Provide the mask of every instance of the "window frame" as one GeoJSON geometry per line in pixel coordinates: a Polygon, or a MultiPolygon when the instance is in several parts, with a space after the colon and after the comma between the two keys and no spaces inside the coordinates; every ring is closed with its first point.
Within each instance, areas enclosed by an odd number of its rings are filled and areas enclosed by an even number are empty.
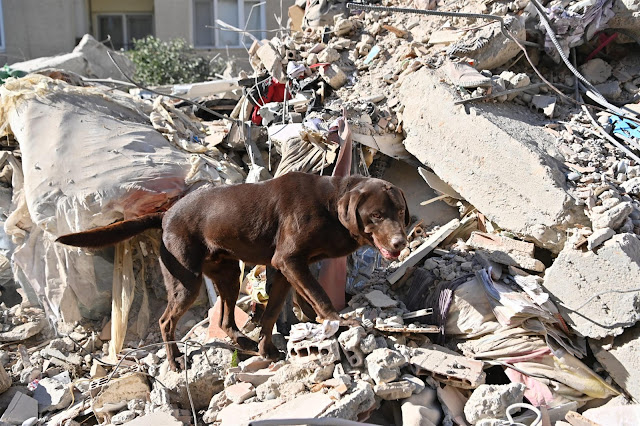
{"type": "MultiPolygon", "coordinates": [[[[251,39],[245,36],[244,44],[242,44],[243,34],[238,34],[239,45],[220,45],[220,35],[221,29],[215,27],[213,37],[214,41],[214,45],[206,45],[198,44],[195,25],[196,19],[195,13],[196,10],[195,3],[202,0],[194,0],[191,2],[192,10],[192,34],[194,47],[198,49],[213,49],[236,48],[245,48],[251,46],[251,39]]],[[[237,13],[239,20],[238,27],[240,27],[240,22],[246,22],[246,18],[244,12],[245,1],[252,3],[265,3],[259,6],[258,11],[260,15],[260,32],[251,32],[255,37],[259,39],[265,38],[266,31],[266,0],[236,0],[237,13]]],[[[218,0],[204,0],[213,4],[211,22],[213,26],[217,26],[215,21],[219,15],[218,10],[218,0]]]]}
{"type": "Polygon", "coordinates": [[[102,17],[121,17],[123,24],[123,39],[124,43],[123,50],[131,50],[133,47],[133,45],[129,46],[129,33],[128,22],[127,17],[134,16],[149,16],[151,19],[151,23],[152,35],[155,35],[155,25],[154,14],[149,12],[125,12],[121,13],[113,12],[109,12],[105,13],[98,13],[95,15],[96,29],[96,36],[101,39],[100,32],[101,34],[100,19],[102,17]]]}
{"type": "Polygon", "coordinates": [[[2,0],[0,0],[0,38],[1,36],[0,45],[0,52],[5,52],[6,50],[5,26],[4,23],[3,7],[3,3],[2,0]]]}

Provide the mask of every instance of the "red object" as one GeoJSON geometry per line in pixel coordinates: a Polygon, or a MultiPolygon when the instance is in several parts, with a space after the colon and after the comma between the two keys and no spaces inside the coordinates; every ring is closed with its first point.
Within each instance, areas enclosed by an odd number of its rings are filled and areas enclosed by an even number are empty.
{"type": "Polygon", "coordinates": [[[614,33],[614,34],[608,37],[603,33],[600,33],[599,37],[600,45],[587,57],[585,62],[588,62],[590,60],[604,48],[614,40],[618,37],[618,33],[614,33]]]}
{"type": "MultiPolygon", "coordinates": [[[[276,79],[272,79],[272,81],[267,90],[266,98],[264,96],[257,100],[258,104],[254,107],[251,118],[252,122],[257,125],[262,125],[262,118],[259,114],[259,110],[260,106],[270,102],[283,102],[285,98],[286,85],[277,81],[276,79]]],[[[287,91],[287,99],[291,99],[291,95],[290,91],[287,91]]]]}

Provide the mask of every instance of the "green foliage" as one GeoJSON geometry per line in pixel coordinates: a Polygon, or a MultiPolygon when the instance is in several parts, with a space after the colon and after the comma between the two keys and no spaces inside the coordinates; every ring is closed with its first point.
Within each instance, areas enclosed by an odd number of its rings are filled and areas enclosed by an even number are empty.
{"type": "Polygon", "coordinates": [[[238,350],[234,350],[231,360],[231,367],[237,367],[239,364],[238,350]]]}
{"type": "Polygon", "coordinates": [[[163,41],[153,36],[148,36],[142,39],[134,39],[134,49],[126,53],[128,53],[136,68],[135,76],[137,81],[147,85],[158,85],[188,83],[205,81],[221,70],[223,66],[222,61],[212,61],[199,53],[183,39],[175,39],[167,41],[163,41]]]}

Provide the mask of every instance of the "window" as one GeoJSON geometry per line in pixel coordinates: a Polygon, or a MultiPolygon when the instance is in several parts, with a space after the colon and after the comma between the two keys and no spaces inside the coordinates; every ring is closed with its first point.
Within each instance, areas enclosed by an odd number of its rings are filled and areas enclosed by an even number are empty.
{"type": "Polygon", "coordinates": [[[239,47],[252,44],[250,37],[240,33],[223,29],[216,23],[217,19],[240,29],[245,29],[259,39],[265,38],[266,16],[265,6],[260,0],[194,0],[194,45],[201,48],[220,47],[239,47]]]}
{"type": "Polygon", "coordinates": [[[0,51],[5,51],[6,46],[5,41],[4,25],[3,14],[3,7],[2,0],[0,0],[0,51]]]}
{"type": "Polygon", "coordinates": [[[153,34],[153,14],[101,14],[97,16],[98,38],[101,42],[110,36],[114,49],[129,49],[133,47],[133,39],[140,39],[153,34]]]}

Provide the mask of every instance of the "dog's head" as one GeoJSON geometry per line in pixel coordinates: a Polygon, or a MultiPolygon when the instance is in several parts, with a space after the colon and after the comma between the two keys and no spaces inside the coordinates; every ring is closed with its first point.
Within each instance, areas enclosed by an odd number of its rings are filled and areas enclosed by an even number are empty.
{"type": "Polygon", "coordinates": [[[404,193],[398,187],[379,179],[369,178],[359,182],[356,186],[341,197],[338,203],[339,220],[350,232],[355,239],[363,245],[368,244],[376,247],[386,259],[394,259],[398,257],[401,251],[407,244],[407,237],[405,228],[410,224],[410,215],[404,193]]]}

